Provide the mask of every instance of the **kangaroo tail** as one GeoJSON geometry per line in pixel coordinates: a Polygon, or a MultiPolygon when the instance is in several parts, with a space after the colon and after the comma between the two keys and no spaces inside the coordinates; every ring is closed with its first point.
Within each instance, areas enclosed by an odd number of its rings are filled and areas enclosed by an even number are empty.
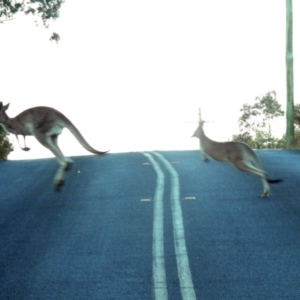
{"type": "Polygon", "coordinates": [[[86,140],[84,138],[77,128],[76,128],[74,124],[72,124],[69,120],[70,124],[65,124],[65,127],[68,128],[81,145],[88,151],[95,154],[100,155],[106,154],[109,151],[99,151],[90,146],[86,140]]]}
{"type": "Polygon", "coordinates": [[[268,183],[275,184],[280,182],[284,182],[283,181],[282,179],[271,179],[267,178],[268,183]]]}

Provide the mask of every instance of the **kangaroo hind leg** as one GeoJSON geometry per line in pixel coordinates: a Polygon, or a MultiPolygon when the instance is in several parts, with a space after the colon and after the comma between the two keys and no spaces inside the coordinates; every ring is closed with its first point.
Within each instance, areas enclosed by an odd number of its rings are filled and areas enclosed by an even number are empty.
{"type": "MultiPolygon", "coordinates": [[[[73,163],[73,160],[70,158],[65,157],[59,147],[58,144],[57,139],[58,141],[58,135],[52,135],[51,138],[56,150],[59,151],[56,153],[60,156],[59,157],[63,158],[64,162],[63,164],[65,167],[66,163],[67,165],[66,167],[68,171],[71,167],[73,163]]],[[[56,157],[58,160],[58,156],[55,154],[54,154],[56,157]]]]}
{"type": "MultiPolygon", "coordinates": [[[[57,152],[60,156],[58,156],[64,159],[64,163],[59,167],[54,177],[54,182],[55,188],[58,192],[63,187],[66,177],[67,172],[71,167],[73,163],[73,160],[64,156],[57,143],[58,135],[52,135],[51,138],[57,152]]],[[[58,160],[57,154],[56,157],[58,160]]]]}
{"type": "Polygon", "coordinates": [[[265,198],[270,196],[270,189],[265,172],[262,170],[252,166],[244,160],[240,159],[240,160],[233,162],[231,162],[235,168],[239,169],[238,170],[254,174],[260,177],[262,181],[263,187],[263,192],[260,196],[260,197],[265,198]]]}
{"type": "Polygon", "coordinates": [[[58,146],[57,141],[58,135],[52,135],[36,134],[35,136],[38,141],[45,147],[51,151],[55,156],[60,165],[54,177],[54,183],[56,190],[60,190],[62,187],[65,181],[67,171],[69,170],[72,164],[72,160],[66,158],[63,154],[58,146]]]}

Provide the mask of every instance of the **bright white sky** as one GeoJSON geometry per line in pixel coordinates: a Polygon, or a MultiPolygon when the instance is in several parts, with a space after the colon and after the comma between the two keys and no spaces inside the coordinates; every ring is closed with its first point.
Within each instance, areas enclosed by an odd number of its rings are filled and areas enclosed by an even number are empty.
{"type": "MultiPolygon", "coordinates": [[[[221,141],[230,139],[237,131],[239,111],[243,104],[253,102],[255,98],[273,90],[277,91],[278,99],[285,110],[286,96],[285,61],[286,22],[285,0],[265,0],[163,1],[131,1],[67,0],[63,6],[60,17],[48,30],[41,26],[37,28],[31,18],[23,17],[0,25],[1,46],[0,101],[11,104],[7,115],[14,117],[25,109],[35,106],[51,106],[61,111],[74,123],[94,148],[115,152],[149,150],[167,150],[198,149],[199,141],[190,137],[197,126],[198,115],[198,107],[202,108],[203,119],[216,121],[206,125],[206,132],[211,138],[221,141]],[[61,37],[59,44],[48,41],[52,31],[57,31],[61,37]]],[[[10,154],[9,159],[28,159],[40,157],[52,157],[51,153],[31,137],[26,138],[31,151],[21,152],[14,136],[9,136],[16,150],[10,154]]],[[[298,72],[300,66],[297,55],[300,51],[300,6],[299,1],[294,1],[294,57],[295,103],[299,96],[298,72]]],[[[90,154],[65,130],[58,140],[65,156],[90,154]]],[[[281,132],[285,132],[285,120],[281,124],[281,132]]]]}

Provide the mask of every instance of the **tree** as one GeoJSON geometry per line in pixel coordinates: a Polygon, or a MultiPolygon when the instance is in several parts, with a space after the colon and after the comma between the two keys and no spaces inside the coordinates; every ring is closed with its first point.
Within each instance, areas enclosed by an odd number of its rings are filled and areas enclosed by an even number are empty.
{"type": "Polygon", "coordinates": [[[239,126],[241,131],[249,131],[254,133],[266,127],[267,123],[271,120],[277,117],[283,116],[284,112],[281,109],[281,104],[279,104],[277,100],[277,96],[275,91],[271,91],[266,94],[262,97],[256,97],[254,105],[244,104],[240,111],[242,112],[242,116],[239,119],[239,126]]]}
{"type": "Polygon", "coordinates": [[[300,128],[300,104],[296,104],[294,107],[294,125],[299,128],[300,128]]]}
{"type": "Polygon", "coordinates": [[[5,130],[1,124],[0,127],[0,159],[5,160],[6,160],[10,152],[14,150],[13,147],[13,146],[9,141],[7,137],[7,135],[5,130]]]}
{"type": "Polygon", "coordinates": [[[294,107],[294,113],[293,117],[294,121],[294,139],[293,146],[298,149],[300,148],[300,104],[296,104],[294,107]]]}
{"type": "MultiPolygon", "coordinates": [[[[42,22],[45,27],[48,27],[48,23],[50,20],[54,20],[58,18],[60,9],[62,4],[63,4],[64,0],[0,0],[0,23],[3,23],[7,21],[11,20],[20,13],[27,15],[31,14],[37,17],[42,22]]],[[[58,42],[60,38],[58,34],[54,32],[49,40],[58,42]]]]}
{"type": "Polygon", "coordinates": [[[273,137],[271,131],[270,121],[277,117],[280,117],[284,115],[284,113],[281,109],[281,105],[277,102],[277,96],[275,91],[271,91],[261,97],[256,97],[254,105],[247,104],[243,104],[243,107],[239,110],[242,112],[242,116],[239,118],[239,122],[240,134],[233,136],[233,140],[245,142],[246,143],[253,148],[275,148],[282,147],[282,140],[273,137]]]}

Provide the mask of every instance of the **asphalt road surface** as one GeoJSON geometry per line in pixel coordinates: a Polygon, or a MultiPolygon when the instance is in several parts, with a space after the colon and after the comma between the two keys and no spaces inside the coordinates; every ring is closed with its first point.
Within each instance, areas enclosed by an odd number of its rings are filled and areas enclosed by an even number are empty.
{"type": "Polygon", "coordinates": [[[257,151],[270,178],[282,178],[284,182],[271,186],[272,192],[270,199],[262,199],[258,197],[262,192],[262,184],[259,177],[237,171],[229,165],[211,161],[207,163],[202,162],[198,151],[128,153],[97,156],[73,157],[74,163],[67,176],[66,184],[60,193],[53,190],[52,181],[58,165],[54,159],[0,162],[0,299],[25,300],[29,299],[50,300],[69,299],[154,300],[201,299],[213,300],[256,299],[300,299],[300,151],[257,151]]]}

